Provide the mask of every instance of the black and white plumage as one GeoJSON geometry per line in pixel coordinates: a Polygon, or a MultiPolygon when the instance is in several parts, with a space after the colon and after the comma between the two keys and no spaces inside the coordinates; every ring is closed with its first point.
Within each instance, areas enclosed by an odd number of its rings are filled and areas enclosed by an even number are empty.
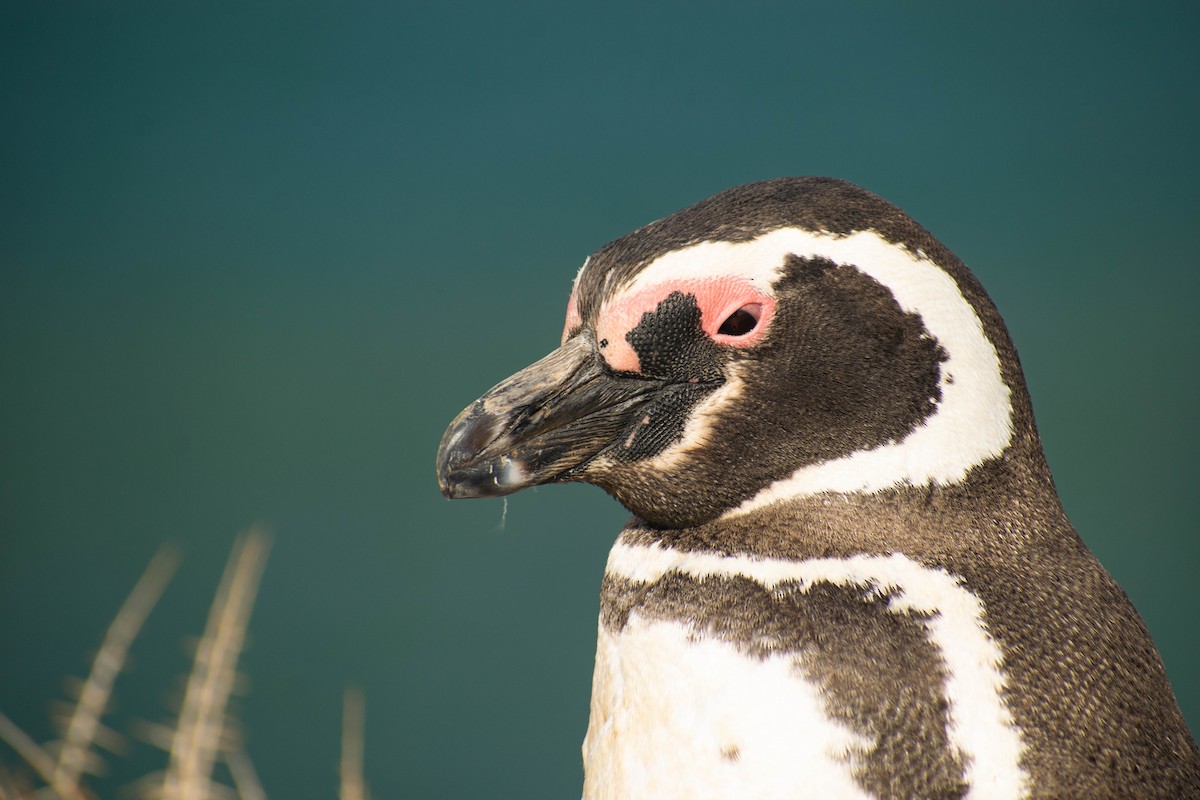
{"type": "Polygon", "coordinates": [[[1086,548],[1063,513],[1040,444],[1019,362],[1002,320],[977,280],[954,255],[899,209],[854,185],[829,179],[797,177],[733,188],[612,242],[589,258],[575,280],[561,348],[491,390],[450,424],[438,455],[439,482],[447,497],[497,496],[547,482],[588,481],[605,489],[634,513],[610,554],[603,585],[591,718],[585,744],[585,798],[927,798],[1200,797],[1200,759],[1144,625],[1124,594],[1086,548]]]}

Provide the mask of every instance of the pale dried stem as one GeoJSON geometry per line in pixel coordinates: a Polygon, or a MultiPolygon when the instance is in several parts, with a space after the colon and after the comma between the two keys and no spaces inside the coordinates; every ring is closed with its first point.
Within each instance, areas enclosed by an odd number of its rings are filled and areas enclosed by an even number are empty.
{"type": "Polygon", "coordinates": [[[4,714],[0,711],[0,740],[4,741],[65,800],[83,800],[84,795],[76,788],[54,786],[56,765],[53,759],[32,739],[4,714]]]}
{"type": "Polygon", "coordinates": [[[89,763],[89,752],[100,730],[100,720],[108,704],[116,678],[123,667],[131,644],[177,568],[180,556],[172,550],[163,547],[155,555],[110,625],[93,662],[91,671],[79,694],[78,700],[66,725],[51,784],[60,795],[72,796],[78,792],[79,780],[89,763]]]}
{"type": "Polygon", "coordinates": [[[186,688],[178,722],[172,739],[169,764],[165,775],[162,797],[166,800],[203,800],[212,792],[211,777],[213,765],[221,747],[225,724],[225,709],[236,678],[236,662],[244,643],[246,627],[269,545],[266,534],[253,528],[235,544],[213,603],[203,637],[200,641],[186,688]]]}
{"type": "Polygon", "coordinates": [[[344,693],[342,743],[342,752],[340,766],[340,800],[366,800],[363,765],[364,761],[364,728],[365,714],[363,693],[359,690],[347,687],[344,693]]]}
{"type": "Polygon", "coordinates": [[[223,753],[222,757],[229,769],[236,789],[239,800],[266,800],[266,795],[248,754],[240,746],[226,749],[223,753]]]}
{"type": "MultiPolygon", "coordinates": [[[[28,786],[28,781],[23,774],[20,780],[4,765],[0,764],[0,800],[26,800],[39,798],[37,791],[28,786]]],[[[53,800],[60,800],[56,796],[53,800]]]]}

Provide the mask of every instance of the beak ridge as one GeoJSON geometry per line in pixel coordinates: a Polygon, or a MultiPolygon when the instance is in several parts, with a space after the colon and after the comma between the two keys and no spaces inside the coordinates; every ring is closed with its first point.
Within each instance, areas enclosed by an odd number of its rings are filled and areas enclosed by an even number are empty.
{"type": "Polygon", "coordinates": [[[437,457],[438,480],[442,494],[450,499],[503,496],[532,485],[572,479],[593,458],[616,439],[632,413],[662,382],[617,375],[606,369],[598,356],[590,333],[582,332],[542,359],[497,385],[457,416],[443,435],[437,457]]]}

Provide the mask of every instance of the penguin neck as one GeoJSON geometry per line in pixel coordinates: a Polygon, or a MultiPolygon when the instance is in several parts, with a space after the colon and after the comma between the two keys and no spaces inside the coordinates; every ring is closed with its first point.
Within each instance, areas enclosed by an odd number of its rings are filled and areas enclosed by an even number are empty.
{"type": "Polygon", "coordinates": [[[792,498],[742,514],[725,516],[693,527],[673,529],[658,528],[635,516],[622,531],[620,542],[631,545],[655,545],[680,550],[789,560],[898,552],[931,563],[953,562],[965,554],[975,560],[982,554],[1002,560],[1025,549],[1069,534],[1070,530],[1034,432],[1033,436],[1017,436],[1005,455],[975,468],[965,481],[951,485],[901,486],[874,492],[825,492],[792,498]]]}

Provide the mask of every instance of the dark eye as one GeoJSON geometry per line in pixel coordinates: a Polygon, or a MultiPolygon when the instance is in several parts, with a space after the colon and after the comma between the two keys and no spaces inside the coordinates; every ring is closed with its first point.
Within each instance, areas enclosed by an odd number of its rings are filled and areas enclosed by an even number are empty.
{"type": "Polygon", "coordinates": [[[718,331],[719,334],[730,336],[741,336],[750,332],[756,327],[758,320],[757,308],[753,305],[747,305],[733,312],[721,325],[718,331]]]}

